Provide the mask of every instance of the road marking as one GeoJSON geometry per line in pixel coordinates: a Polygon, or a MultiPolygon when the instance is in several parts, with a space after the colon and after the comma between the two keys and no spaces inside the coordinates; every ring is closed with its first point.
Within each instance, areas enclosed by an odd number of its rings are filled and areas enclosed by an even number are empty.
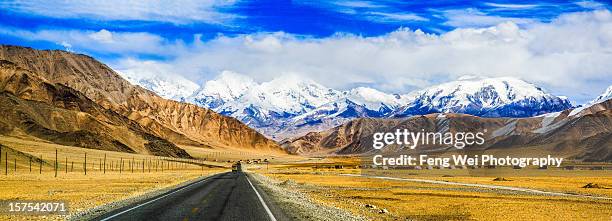
{"type": "Polygon", "coordinates": [[[552,196],[577,197],[605,200],[612,200],[612,198],[606,197],[593,196],[553,192],[525,188],[517,187],[505,186],[482,184],[465,183],[445,181],[433,180],[422,179],[406,178],[388,177],[382,176],[374,176],[355,174],[339,174],[345,176],[359,177],[380,179],[402,181],[406,181],[426,183],[434,184],[453,185],[475,187],[504,190],[523,192],[552,196]]]}
{"type": "Polygon", "coordinates": [[[261,196],[249,179],[247,175],[245,173],[245,176],[248,182],[252,188],[255,192],[260,201],[267,213],[271,221],[276,221],[276,219],[270,210],[261,196]]]}
{"type": "Polygon", "coordinates": [[[123,214],[138,208],[156,201],[166,197],[182,190],[191,186],[198,184],[207,180],[213,176],[209,176],[201,180],[188,185],[182,187],[171,192],[165,194],[154,199],[138,205],[131,208],[118,213],[103,219],[100,221],[107,221],[112,219],[123,214]]]}

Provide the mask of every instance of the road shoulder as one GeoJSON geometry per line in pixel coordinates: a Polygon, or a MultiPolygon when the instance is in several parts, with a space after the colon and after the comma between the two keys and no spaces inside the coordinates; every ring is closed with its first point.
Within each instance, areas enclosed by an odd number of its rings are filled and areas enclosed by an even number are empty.
{"type": "Polygon", "coordinates": [[[248,173],[249,178],[253,181],[256,187],[266,202],[273,202],[268,205],[275,216],[278,214],[285,217],[276,217],[279,220],[323,220],[327,221],[340,220],[367,220],[351,213],[338,208],[322,205],[317,203],[312,200],[305,194],[290,186],[282,182],[274,180],[265,176],[255,173],[248,173]]]}

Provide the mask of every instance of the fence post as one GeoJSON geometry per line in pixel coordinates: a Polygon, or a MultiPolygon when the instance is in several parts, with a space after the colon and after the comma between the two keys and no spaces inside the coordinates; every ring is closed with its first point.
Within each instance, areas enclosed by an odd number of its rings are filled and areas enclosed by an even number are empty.
{"type": "Polygon", "coordinates": [[[122,173],[123,165],[123,160],[124,159],[120,158],[120,173],[122,173]]]}
{"type": "Polygon", "coordinates": [[[55,177],[57,177],[58,163],[58,155],[57,157],[58,153],[58,151],[56,148],[55,157],[55,177]]]}
{"type": "Polygon", "coordinates": [[[103,167],[104,165],[104,170],[103,171],[105,172],[103,172],[105,175],[106,167],[106,152],[104,155],[104,163],[103,167]]]}
{"type": "Polygon", "coordinates": [[[66,155],[65,162],[65,172],[67,175],[68,171],[68,158],[66,155]]]}
{"type": "MultiPolygon", "coordinates": [[[[8,151],[5,151],[5,175],[8,175],[8,151]]],[[[1,155],[0,157],[1,159],[1,155]]]]}
{"type": "Polygon", "coordinates": [[[29,170],[31,174],[32,171],[32,156],[30,156],[29,159],[29,170]]]}
{"type": "Polygon", "coordinates": [[[87,175],[87,153],[85,153],[84,156],[84,174],[87,175]]]}
{"type": "Polygon", "coordinates": [[[42,153],[40,157],[39,170],[39,174],[42,174],[42,167],[43,161],[43,157],[42,153]]]}
{"type": "Polygon", "coordinates": [[[74,170],[74,161],[71,161],[71,172],[75,171],[74,170]]]}
{"type": "Polygon", "coordinates": [[[16,162],[17,158],[17,154],[14,159],[14,171],[16,175],[17,169],[17,163],[16,162]]]}

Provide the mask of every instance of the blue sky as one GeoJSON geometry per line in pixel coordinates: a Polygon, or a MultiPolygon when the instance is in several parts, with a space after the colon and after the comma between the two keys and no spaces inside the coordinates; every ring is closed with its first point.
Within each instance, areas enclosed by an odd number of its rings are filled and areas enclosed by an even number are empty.
{"type": "Polygon", "coordinates": [[[261,82],[285,74],[296,74],[316,80],[324,85],[341,89],[357,85],[368,85],[387,92],[405,92],[466,75],[501,76],[517,76],[544,86],[556,94],[567,95],[578,102],[587,101],[610,84],[610,65],[605,60],[611,56],[612,40],[610,21],[610,5],[604,2],[584,1],[333,1],[186,1],[0,1],[0,43],[27,46],[42,49],[63,49],[91,55],[119,70],[138,70],[156,75],[178,75],[200,83],[226,70],[248,75],[261,82]],[[345,81],[341,83],[328,83],[330,74],[345,81]],[[577,42],[567,42],[569,37],[575,37],[577,42]],[[373,61],[371,65],[363,65],[364,61],[373,61]],[[553,67],[556,60],[561,67],[553,67]],[[447,63],[436,61],[443,58],[447,63]]]}

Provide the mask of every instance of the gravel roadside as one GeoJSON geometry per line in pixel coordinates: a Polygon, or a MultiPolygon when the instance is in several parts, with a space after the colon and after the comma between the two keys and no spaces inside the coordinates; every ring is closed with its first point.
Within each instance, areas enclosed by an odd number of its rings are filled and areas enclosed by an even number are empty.
{"type": "Polygon", "coordinates": [[[341,220],[345,221],[352,220],[367,220],[367,219],[353,214],[347,211],[333,207],[319,204],[310,199],[306,194],[301,192],[295,187],[296,183],[285,181],[284,183],[259,174],[251,173],[251,177],[255,179],[267,193],[284,212],[294,220],[313,220],[330,221],[341,220]]]}

